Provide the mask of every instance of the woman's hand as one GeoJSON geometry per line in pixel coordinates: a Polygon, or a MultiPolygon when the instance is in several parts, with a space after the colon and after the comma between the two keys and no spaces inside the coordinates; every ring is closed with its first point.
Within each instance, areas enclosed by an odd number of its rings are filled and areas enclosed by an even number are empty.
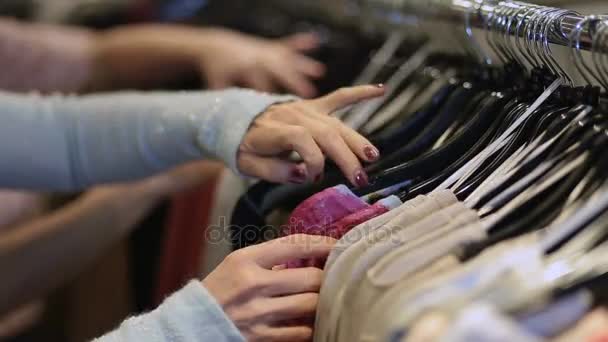
{"type": "Polygon", "coordinates": [[[268,40],[224,30],[214,30],[212,34],[208,35],[205,44],[208,48],[201,50],[200,61],[200,66],[203,76],[207,79],[209,87],[213,89],[220,89],[235,85],[243,86],[262,91],[272,92],[283,88],[301,97],[308,98],[316,96],[316,90],[311,80],[323,77],[326,67],[302,53],[318,48],[319,44],[318,38],[313,34],[298,34],[279,40],[268,40]]]}
{"type": "Polygon", "coordinates": [[[318,181],[322,175],[326,156],[332,159],[353,184],[360,187],[368,185],[368,178],[359,160],[374,162],[379,158],[379,151],[365,138],[329,114],[340,109],[367,99],[374,98],[385,94],[382,86],[358,86],[360,87],[344,88],[319,99],[290,102],[273,106],[255,120],[251,128],[245,136],[239,150],[238,167],[245,174],[280,183],[288,182],[297,183],[304,183],[308,181],[318,181]],[[302,163],[291,162],[282,157],[294,151],[302,158],[302,163]]]}
{"type": "Polygon", "coordinates": [[[161,25],[147,24],[127,26],[115,29],[97,36],[93,55],[96,63],[96,74],[90,85],[94,89],[101,89],[129,87],[148,88],[172,82],[199,72],[213,90],[236,86],[248,87],[261,91],[273,91],[283,88],[305,98],[313,97],[317,92],[311,80],[324,76],[326,67],[303,54],[319,47],[318,38],[312,34],[298,34],[284,39],[276,40],[263,39],[228,30],[211,28],[205,29],[174,25],[161,25]]]}
{"type": "Polygon", "coordinates": [[[232,253],[210,274],[202,282],[248,341],[308,341],[312,339],[312,328],[318,300],[318,293],[322,280],[322,270],[315,268],[285,269],[280,267],[289,261],[299,259],[326,257],[335,243],[333,239],[319,236],[293,235],[240,250],[232,253]]]}

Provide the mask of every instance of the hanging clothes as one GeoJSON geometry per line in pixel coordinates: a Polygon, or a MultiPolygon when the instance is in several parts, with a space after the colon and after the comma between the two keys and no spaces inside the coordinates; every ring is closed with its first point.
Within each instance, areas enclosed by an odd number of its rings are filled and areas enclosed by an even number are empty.
{"type": "MultiPolygon", "coordinates": [[[[550,341],[574,335],[586,318],[606,305],[605,285],[608,278],[608,166],[608,66],[604,55],[608,24],[602,17],[582,17],[573,11],[514,2],[480,2],[474,10],[455,2],[410,3],[411,7],[427,13],[427,6],[454,19],[464,18],[463,42],[470,57],[432,50],[444,37],[426,41],[406,55],[399,52],[409,39],[394,33],[358,78],[387,84],[387,96],[334,114],[338,118],[358,129],[381,149],[381,160],[366,167],[371,184],[363,188],[347,188],[341,172],[328,162],[322,182],[295,186],[259,184],[241,198],[233,216],[250,219],[263,226],[272,211],[292,213],[284,232],[324,235],[339,239],[325,264],[316,260],[289,262],[290,267],[324,267],[324,279],[319,295],[314,334],[314,341],[550,341]],[[584,77],[584,85],[575,84],[554,58],[550,43],[568,46],[576,68],[584,77]],[[490,59],[476,42],[482,38],[501,63],[489,64],[490,59]],[[593,65],[578,56],[582,48],[591,49],[593,65]],[[471,34],[473,25],[487,34],[471,34]]],[[[386,3],[370,1],[368,5],[380,16],[398,11],[386,3]]],[[[602,331],[594,331],[585,338],[602,339],[602,331]]]]}

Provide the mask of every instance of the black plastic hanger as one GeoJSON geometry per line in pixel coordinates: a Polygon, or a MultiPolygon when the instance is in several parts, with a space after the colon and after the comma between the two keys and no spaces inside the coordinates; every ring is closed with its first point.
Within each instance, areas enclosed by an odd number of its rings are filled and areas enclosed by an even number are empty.
{"type": "Polygon", "coordinates": [[[450,83],[444,87],[432,97],[431,101],[423,108],[410,116],[408,119],[401,122],[396,122],[379,132],[369,137],[368,137],[373,144],[380,149],[383,154],[390,153],[403,146],[403,137],[415,137],[428,123],[430,118],[438,112],[440,108],[444,105],[449,96],[457,87],[457,83],[450,83]]]}
{"type": "Polygon", "coordinates": [[[394,138],[405,144],[401,148],[393,152],[389,155],[385,155],[380,161],[369,166],[368,171],[372,173],[384,170],[395,166],[401,163],[409,161],[425,152],[429,150],[435,142],[452,124],[462,114],[467,102],[479,91],[469,86],[459,88],[454,91],[438,113],[432,117],[424,130],[414,137],[403,136],[394,138]]]}
{"type": "Polygon", "coordinates": [[[438,174],[460,159],[464,155],[477,143],[479,139],[495,121],[495,113],[509,101],[509,95],[495,93],[487,100],[485,105],[459,134],[448,141],[442,146],[435,150],[427,152],[415,160],[410,161],[403,164],[376,174],[371,177],[371,186],[357,191],[359,193],[364,194],[373,192],[401,182],[408,179],[418,179],[438,174]]]}
{"type": "MultiPolygon", "coordinates": [[[[457,161],[429,179],[426,179],[416,184],[410,188],[408,193],[402,192],[404,193],[399,194],[400,198],[405,201],[421,194],[425,194],[430,192],[439,186],[442,182],[459,169],[490,144],[501,124],[501,120],[492,120],[491,125],[486,129],[485,129],[483,134],[469,150],[460,157],[457,161]]],[[[488,107],[485,112],[483,111],[478,114],[495,116],[492,111],[496,108],[488,107]]],[[[459,134],[466,134],[469,129],[465,126],[459,134]]],[[[455,135],[454,140],[459,139],[455,135]]]]}

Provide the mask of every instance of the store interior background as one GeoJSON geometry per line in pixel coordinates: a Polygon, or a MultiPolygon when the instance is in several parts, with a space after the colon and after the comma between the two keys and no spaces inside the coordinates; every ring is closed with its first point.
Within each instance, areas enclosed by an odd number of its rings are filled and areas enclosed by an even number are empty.
{"type": "MultiPolygon", "coordinates": [[[[302,18],[295,27],[291,25],[294,11],[280,9],[282,2],[287,8],[301,1],[305,7],[315,1],[213,0],[155,0],[151,1],[129,0],[1,0],[0,5],[0,15],[17,17],[23,20],[78,25],[99,29],[105,29],[128,23],[152,21],[179,22],[194,25],[218,25],[270,37],[277,37],[289,32],[311,29],[322,29],[321,19],[307,20],[318,15],[317,10],[297,11],[302,18]]],[[[67,341],[81,341],[98,335],[115,327],[120,321],[142,309],[137,303],[149,288],[142,290],[143,283],[152,278],[162,243],[162,228],[158,225],[166,208],[160,207],[140,225],[143,229],[139,229],[134,236],[114,248],[68,285],[51,296],[45,319],[51,332],[67,341]]],[[[584,14],[595,13],[608,13],[608,1],[552,1],[530,0],[529,2],[572,9],[584,14]]],[[[326,92],[347,81],[340,73],[332,74],[332,65],[328,79],[320,84],[321,91],[326,92]]],[[[568,56],[557,47],[555,52],[563,66],[569,67],[568,56]]],[[[220,259],[227,251],[227,246],[210,246],[218,249],[214,260],[220,259]]],[[[193,88],[196,84],[185,80],[183,88],[193,88]]],[[[211,263],[206,269],[214,267],[211,263]]],[[[368,56],[361,56],[363,61],[368,56]]],[[[319,3],[330,3],[326,0],[319,3]]]]}

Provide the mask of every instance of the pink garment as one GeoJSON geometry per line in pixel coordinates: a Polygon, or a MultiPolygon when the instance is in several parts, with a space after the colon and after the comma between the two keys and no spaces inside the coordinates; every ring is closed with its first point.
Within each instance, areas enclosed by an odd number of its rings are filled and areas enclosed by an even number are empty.
{"type": "MultiPolygon", "coordinates": [[[[368,205],[364,208],[320,228],[315,227],[312,229],[304,231],[307,234],[328,236],[337,239],[341,238],[352,229],[360,224],[379,216],[397,207],[403,203],[397,198],[392,196],[370,206],[368,205]]],[[[323,268],[327,259],[312,259],[310,260],[296,260],[288,263],[287,268],[314,267],[323,268]]]]}
{"type": "Polygon", "coordinates": [[[302,234],[323,235],[323,228],[351,214],[370,206],[354,194],[345,185],[339,185],[332,187],[312,196],[300,204],[291,214],[288,221],[288,225],[284,231],[285,235],[302,234]]]}
{"type": "Polygon", "coordinates": [[[325,234],[335,239],[339,239],[354,227],[389,211],[390,209],[380,202],[347,216],[331,224],[325,228],[325,234]]]}
{"type": "Polygon", "coordinates": [[[81,90],[91,77],[93,40],[91,33],[87,31],[40,24],[24,24],[8,18],[0,18],[0,64],[2,68],[0,75],[0,89],[21,92],[33,91],[48,92],[60,91],[65,92],[75,92],[81,90]]]}

